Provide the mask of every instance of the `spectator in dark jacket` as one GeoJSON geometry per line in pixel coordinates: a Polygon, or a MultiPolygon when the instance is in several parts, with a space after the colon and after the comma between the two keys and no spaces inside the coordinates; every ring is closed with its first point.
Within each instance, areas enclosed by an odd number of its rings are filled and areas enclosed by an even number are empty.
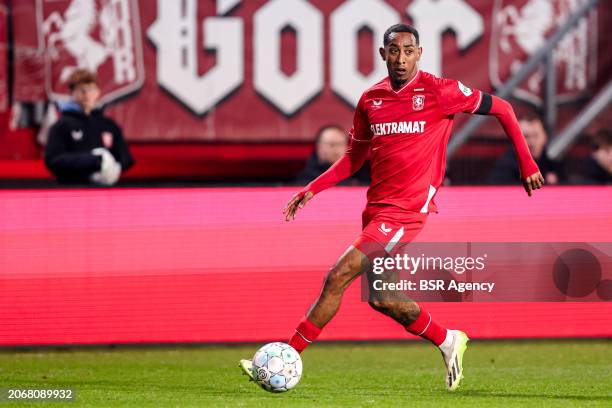
{"type": "Polygon", "coordinates": [[[68,83],[72,97],[70,101],[59,104],[61,115],[58,121],[50,128],[47,144],[45,150],[45,164],[61,183],[92,183],[97,185],[108,186],[114,185],[119,179],[121,172],[132,166],[133,161],[120,128],[113,120],[104,116],[101,110],[95,108],[97,102],[100,95],[100,91],[96,83],[96,75],[86,70],[78,69],[70,76],[68,83]]]}
{"type": "MultiPolygon", "coordinates": [[[[334,124],[330,124],[322,127],[317,133],[315,144],[315,150],[309,158],[304,168],[298,175],[295,182],[299,184],[305,184],[310,182],[324,172],[342,156],[346,150],[348,145],[348,136],[345,130],[341,126],[334,124]]],[[[369,170],[369,165],[366,163],[363,167],[350,177],[339,184],[341,185],[366,185],[370,183],[369,170]]]]}
{"type": "MultiPolygon", "coordinates": [[[[546,146],[549,140],[548,135],[540,118],[536,115],[523,117],[519,122],[531,154],[536,162],[547,184],[552,185],[565,181],[565,173],[562,163],[549,159],[546,153],[546,146]]],[[[489,184],[505,185],[514,184],[520,181],[519,169],[514,150],[511,148],[498,159],[488,179],[489,184]]]]}
{"type": "Polygon", "coordinates": [[[593,139],[594,151],[583,161],[582,171],[581,184],[608,185],[612,184],[612,129],[602,129],[596,133],[593,139]]]}

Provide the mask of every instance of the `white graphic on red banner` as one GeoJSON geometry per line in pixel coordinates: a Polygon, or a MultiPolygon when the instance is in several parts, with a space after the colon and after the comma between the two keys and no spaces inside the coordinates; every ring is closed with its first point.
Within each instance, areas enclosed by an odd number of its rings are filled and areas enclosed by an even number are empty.
{"type": "Polygon", "coordinates": [[[450,30],[455,34],[457,45],[460,50],[466,50],[478,40],[485,33],[484,20],[477,10],[465,1],[449,0],[439,0],[435,1],[423,0],[414,0],[406,9],[407,14],[412,17],[414,26],[418,29],[420,37],[420,43],[427,50],[423,54],[420,61],[420,67],[424,70],[439,76],[447,75],[443,69],[443,53],[442,40],[444,33],[450,30]]]}
{"type": "MultiPolygon", "coordinates": [[[[400,21],[414,24],[419,31],[423,53],[419,66],[422,70],[458,80],[489,93],[505,81],[553,34],[569,13],[586,0],[396,0],[334,0],[330,1],[286,0],[19,0],[12,9],[14,62],[12,96],[14,101],[37,101],[69,95],[64,79],[78,66],[97,70],[104,102],[114,101],[106,112],[121,123],[130,141],[222,141],[235,142],[312,141],[318,128],[330,122],[351,126],[354,105],[363,91],[386,75],[386,67],[377,52],[382,43],[382,34],[389,25],[400,21]],[[286,35],[288,27],[295,35],[286,35]]],[[[597,41],[598,25],[603,34],[611,22],[603,1],[598,4],[599,13],[593,12],[571,32],[556,51],[558,101],[566,101],[593,94],[609,77],[612,55],[606,53],[607,37],[597,41]]],[[[537,105],[541,102],[543,71],[538,71],[523,83],[514,96],[537,105]]]]}
{"type": "Polygon", "coordinates": [[[218,64],[203,75],[198,75],[198,53],[202,51],[197,49],[197,10],[198,4],[196,0],[157,0],[158,17],[148,30],[148,36],[157,47],[157,77],[160,85],[197,114],[203,114],[211,109],[243,82],[243,23],[241,19],[229,17],[209,17],[204,19],[204,47],[216,50],[218,64]]]}
{"type": "Polygon", "coordinates": [[[69,96],[66,82],[71,73],[80,68],[88,69],[98,75],[103,95],[100,102],[105,103],[125,95],[141,87],[144,79],[138,8],[133,0],[62,0],[58,1],[38,0],[37,5],[39,15],[43,21],[42,30],[46,52],[45,68],[46,72],[46,91],[51,99],[60,99],[69,96]]]}
{"type": "MultiPolygon", "coordinates": [[[[530,57],[536,53],[566,20],[572,12],[585,3],[585,0],[496,0],[493,13],[490,61],[490,77],[493,85],[499,87],[513,75],[530,57]]],[[[560,102],[574,100],[584,95],[595,80],[597,52],[597,13],[596,8],[579,22],[561,41],[554,51],[554,57],[557,79],[557,96],[560,102]]],[[[514,96],[537,105],[541,105],[543,98],[544,65],[542,65],[528,77],[521,87],[515,90],[514,96]]]]}

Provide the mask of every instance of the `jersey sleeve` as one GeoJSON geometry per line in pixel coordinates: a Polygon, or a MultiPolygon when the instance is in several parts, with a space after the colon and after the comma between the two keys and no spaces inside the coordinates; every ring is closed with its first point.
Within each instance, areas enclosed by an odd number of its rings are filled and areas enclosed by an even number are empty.
{"type": "Polygon", "coordinates": [[[477,111],[481,103],[483,94],[482,91],[468,87],[459,81],[452,79],[439,78],[436,88],[439,100],[439,104],[446,115],[452,115],[460,112],[473,113],[477,111]]]}
{"type": "Polygon", "coordinates": [[[351,139],[360,142],[368,142],[372,139],[373,135],[365,108],[365,104],[366,94],[364,93],[359,100],[357,106],[355,110],[353,121],[353,126],[349,134],[350,134],[351,139]]]}

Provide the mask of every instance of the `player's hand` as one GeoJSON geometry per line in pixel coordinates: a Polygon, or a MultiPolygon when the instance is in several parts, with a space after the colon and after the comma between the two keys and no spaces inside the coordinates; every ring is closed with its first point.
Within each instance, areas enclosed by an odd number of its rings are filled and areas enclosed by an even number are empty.
{"type": "Polygon", "coordinates": [[[541,173],[539,171],[522,180],[523,184],[527,193],[531,198],[533,190],[542,188],[545,182],[545,181],[541,173]]]}
{"type": "Polygon", "coordinates": [[[287,205],[283,212],[285,216],[286,221],[291,221],[289,220],[295,219],[295,215],[298,209],[303,208],[306,203],[313,197],[313,193],[309,191],[305,193],[299,193],[294,195],[287,205]]]}

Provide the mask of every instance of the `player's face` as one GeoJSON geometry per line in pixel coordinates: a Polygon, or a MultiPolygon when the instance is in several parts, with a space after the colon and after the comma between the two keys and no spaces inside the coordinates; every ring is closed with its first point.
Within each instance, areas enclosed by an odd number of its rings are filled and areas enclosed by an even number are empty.
{"type": "Polygon", "coordinates": [[[412,33],[398,32],[400,33],[392,33],[390,37],[390,41],[384,48],[380,48],[379,52],[382,58],[386,63],[389,75],[392,81],[393,86],[401,86],[415,75],[418,69],[417,63],[420,59],[422,52],[422,48],[418,46],[415,38],[412,33]]]}
{"type": "Polygon", "coordinates": [[[72,96],[75,102],[81,106],[85,112],[89,113],[94,107],[97,102],[100,95],[100,91],[98,87],[95,83],[89,83],[87,84],[80,84],[75,87],[72,93],[72,96]]]}

